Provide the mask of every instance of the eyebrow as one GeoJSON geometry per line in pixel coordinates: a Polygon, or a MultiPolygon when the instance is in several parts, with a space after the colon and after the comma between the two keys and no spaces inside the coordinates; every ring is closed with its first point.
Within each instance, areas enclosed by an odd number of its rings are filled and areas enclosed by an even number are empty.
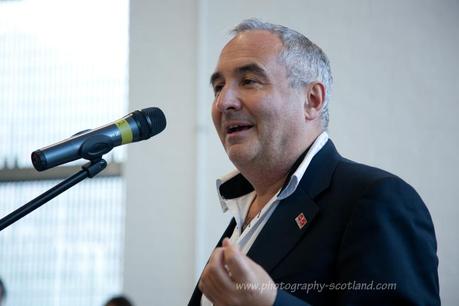
{"type": "MultiPolygon", "coordinates": [[[[267,79],[267,74],[264,68],[263,68],[257,64],[253,63],[252,63],[239,67],[235,69],[235,75],[242,75],[246,73],[253,73],[265,79],[267,79]]],[[[222,78],[222,74],[220,72],[216,71],[211,76],[210,80],[210,84],[213,85],[215,81],[221,78],[222,78]]]]}

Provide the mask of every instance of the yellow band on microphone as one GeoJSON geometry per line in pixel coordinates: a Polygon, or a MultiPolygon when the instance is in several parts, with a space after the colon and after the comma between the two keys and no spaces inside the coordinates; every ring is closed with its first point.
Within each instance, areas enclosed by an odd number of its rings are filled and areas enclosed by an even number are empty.
{"type": "Polygon", "coordinates": [[[121,119],[115,122],[115,123],[118,128],[120,132],[121,138],[121,142],[122,146],[124,144],[131,143],[133,140],[133,136],[132,131],[128,122],[124,119],[121,119]]]}

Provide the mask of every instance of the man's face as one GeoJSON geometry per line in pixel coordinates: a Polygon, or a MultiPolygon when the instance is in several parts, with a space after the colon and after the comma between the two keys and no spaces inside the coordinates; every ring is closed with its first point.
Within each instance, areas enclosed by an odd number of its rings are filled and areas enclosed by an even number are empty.
{"type": "Polygon", "coordinates": [[[305,129],[304,107],[305,103],[304,89],[294,89],[289,85],[286,68],[279,60],[279,53],[282,47],[280,39],[272,33],[265,31],[248,31],[238,35],[225,46],[221,53],[215,73],[211,76],[211,81],[215,94],[215,99],[212,106],[212,115],[214,124],[225,149],[229,157],[238,168],[253,164],[270,166],[283,161],[285,157],[298,152],[298,148],[303,146],[305,129]]]}

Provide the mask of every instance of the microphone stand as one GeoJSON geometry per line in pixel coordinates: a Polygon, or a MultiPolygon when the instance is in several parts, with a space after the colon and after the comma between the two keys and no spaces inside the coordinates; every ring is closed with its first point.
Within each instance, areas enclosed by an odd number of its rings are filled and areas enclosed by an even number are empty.
{"type": "Polygon", "coordinates": [[[0,231],[22,218],[60,194],[70,188],[87,178],[92,178],[106,168],[107,162],[101,158],[97,158],[82,166],[82,170],[63,181],[16,210],[11,213],[0,220],[0,231]]]}

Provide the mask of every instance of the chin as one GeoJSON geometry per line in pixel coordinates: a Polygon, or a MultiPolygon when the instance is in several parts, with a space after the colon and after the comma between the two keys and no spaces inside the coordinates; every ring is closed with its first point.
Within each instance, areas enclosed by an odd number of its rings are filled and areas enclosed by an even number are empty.
{"type": "Polygon", "coordinates": [[[239,145],[233,145],[226,150],[226,152],[229,158],[234,165],[239,168],[239,167],[249,163],[253,161],[254,157],[254,151],[239,145]]]}

